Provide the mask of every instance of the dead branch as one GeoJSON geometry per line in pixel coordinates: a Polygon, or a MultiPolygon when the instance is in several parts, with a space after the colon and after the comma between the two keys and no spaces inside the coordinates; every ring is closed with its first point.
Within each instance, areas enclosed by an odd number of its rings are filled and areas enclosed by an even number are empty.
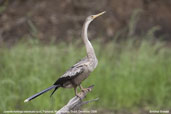
{"type": "Polygon", "coordinates": [[[87,104],[90,102],[97,101],[98,99],[98,98],[88,101],[84,101],[82,100],[86,97],[87,93],[91,91],[94,86],[94,85],[90,86],[89,86],[86,91],[82,91],[78,94],[80,94],[80,97],[76,96],[71,99],[66,105],[56,112],[56,114],[63,114],[70,113],[71,109],[73,112],[74,110],[78,110],[82,105],[87,104]]]}

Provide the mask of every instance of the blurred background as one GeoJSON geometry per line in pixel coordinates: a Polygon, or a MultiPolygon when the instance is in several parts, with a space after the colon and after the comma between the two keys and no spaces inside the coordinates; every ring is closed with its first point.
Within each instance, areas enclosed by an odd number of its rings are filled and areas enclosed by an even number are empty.
{"type": "Polygon", "coordinates": [[[82,83],[84,87],[94,84],[95,86],[92,92],[88,94],[85,100],[89,100],[99,97],[98,101],[86,105],[81,109],[86,110],[96,110],[100,114],[126,114],[145,114],[152,110],[170,110],[171,103],[171,75],[171,1],[169,0],[99,0],[37,0],[0,0],[0,87],[0,111],[11,110],[58,110],[74,96],[74,89],[59,89],[54,95],[52,99],[49,92],[28,103],[23,102],[26,98],[50,86],[70,67],[86,55],[85,47],[81,38],[81,31],[84,21],[87,16],[101,12],[106,11],[107,13],[93,21],[89,28],[89,38],[95,49],[99,63],[96,69],[87,80],[82,83]]]}

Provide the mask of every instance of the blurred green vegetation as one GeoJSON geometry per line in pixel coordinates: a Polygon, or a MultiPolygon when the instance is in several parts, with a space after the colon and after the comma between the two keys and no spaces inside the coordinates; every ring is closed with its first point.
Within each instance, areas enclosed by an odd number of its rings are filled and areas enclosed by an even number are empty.
{"type": "MultiPolygon", "coordinates": [[[[153,36],[150,31],[149,34],[142,36],[144,40],[139,41],[133,38],[126,41],[120,41],[119,43],[115,41],[105,44],[100,40],[94,40],[93,42],[99,63],[95,71],[90,75],[88,79],[83,82],[83,87],[87,87],[90,85],[94,84],[95,86],[92,92],[87,96],[86,101],[98,97],[100,97],[99,101],[84,106],[84,108],[93,108],[101,110],[121,110],[125,109],[130,111],[142,109],[144,110],[157,109],[170,109],[171,105],[171,85],[171,53],[170,49],[164,46],[165,44],[157,41],[153,41],[153,36]]],[[[58,89],[51,99],[49,96],[52,91],[47,93],[28,103],[23,102],[26,98],[50,86],[70,67],[87,54],[82,43],[77,42],[68,44],[62,43],[57,44],[43,45],[34,39],[27,42],[20,42],[11,48],[0,48],[0,101],[1,99],[0,106],[2,111],[7,110],[56,110],[60,108],[69,101],[68,100],[74,96],[74,89],[58,89]]]]}

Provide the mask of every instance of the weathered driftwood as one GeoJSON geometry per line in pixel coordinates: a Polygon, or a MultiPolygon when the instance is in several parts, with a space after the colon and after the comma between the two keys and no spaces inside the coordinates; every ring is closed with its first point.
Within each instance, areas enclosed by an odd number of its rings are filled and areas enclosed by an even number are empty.
{"type": "Polygon", "coordinates": [[[91,91],[94,86],[95,85],[93,85],[89,87],[84,91],[82,91],[79,93],[80,97],[76,96],[71,99],[66,105],[56,112],[56,114],[64,114],[69,113],[75,110],[78,110],[82,105],[87,104],[90,102],[95,101],[99,100],[98,99],[98,98],[88,101],[83,101],[83,100],[87,94],[87,93],[91,91]]]}

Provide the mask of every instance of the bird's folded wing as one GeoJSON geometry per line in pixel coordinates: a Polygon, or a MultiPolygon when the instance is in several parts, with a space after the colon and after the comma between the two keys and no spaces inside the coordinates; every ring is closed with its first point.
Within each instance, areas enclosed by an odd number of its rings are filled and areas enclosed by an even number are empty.
{"type": "Polygon", "coordinates": [[[58,84],[62,84],[69,80],[74,78],[80,74],[84,72],[84,68],[81,64],[81,66],[74,66],[70,68],[70,69],[65,72],[66,73],[62,75],[54,84],[54,85],[58,84]]]}

